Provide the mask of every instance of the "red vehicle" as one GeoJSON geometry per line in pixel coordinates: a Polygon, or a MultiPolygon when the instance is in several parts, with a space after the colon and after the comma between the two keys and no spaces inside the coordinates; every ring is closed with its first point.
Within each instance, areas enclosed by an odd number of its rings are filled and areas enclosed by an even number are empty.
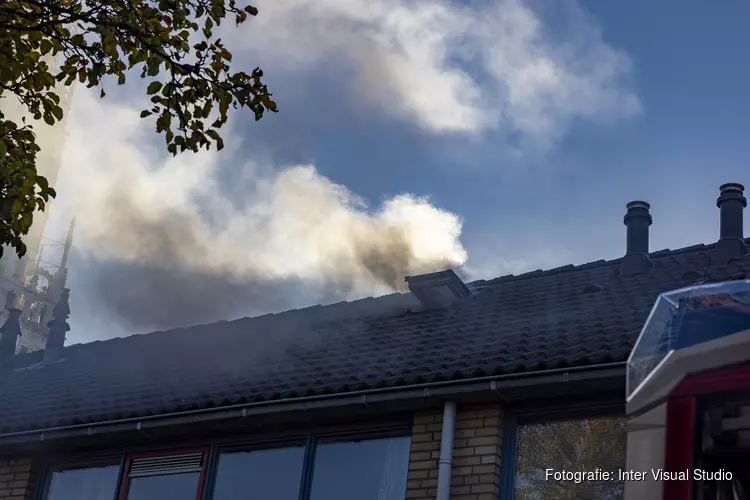
{"type": "Polygon", "coordinates": [[[627,376],[628,450],[626,471],[621,471],[625,484],[625,500],[750,500],[750,355],[750,280],[696,286],[662,294],[657,301],[628,360],[627,376]]]}

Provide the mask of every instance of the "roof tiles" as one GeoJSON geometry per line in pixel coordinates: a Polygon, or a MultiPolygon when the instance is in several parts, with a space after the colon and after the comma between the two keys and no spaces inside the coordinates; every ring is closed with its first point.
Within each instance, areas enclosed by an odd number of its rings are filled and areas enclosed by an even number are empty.
{"type": "Polygon", "coordinates": [[[0,376],[0,434],[241,403],[264,401],[353,390],[620,361],[625,360],[658,294],[698,282],[743,278],[750,270],[750,258],[719,264],[710,259],[709,246],[699,245],[679,250],[652,253],[654,267],[646,273],[624,278],[619,275],[620,260],[602,261],[470,283],[474,295],[444,309],[419,311],[412,295],[398,295],[306,309],[66,347],[63,361],[39,366],[40,352],[16,357],[17,369],[0,376]]]}

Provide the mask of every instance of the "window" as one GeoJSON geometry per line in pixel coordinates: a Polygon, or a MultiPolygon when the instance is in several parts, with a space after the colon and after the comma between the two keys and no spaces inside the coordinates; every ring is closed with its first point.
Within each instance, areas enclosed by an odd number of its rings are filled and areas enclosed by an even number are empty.
{"type": "Polygon", "coordinates": [[[261,450],[222,453],[219,458],[213,496],[213,500],[233,500],[237,499],[250,500],[298,500],[301,485],[305,451],[303,446],[261,450]]]}
{"type": "Polygon", "coordinates": [[[200,477],[198,472],[191,473],[169,474],[135,478],[130,481],[129,489],[126,496],[127,500],[189,500],[196,499],[200,477]]]}
{"type": "Polygon", "coordinates": [[[194,500],[199,498],[203,467],[205,462],[205,453],[199,451],[190,453],[135,457],[128,461],[127,473],[121,495],[121,500],[194,500]]]}
{"type": "Polygon", "coordinates": [[[515,500],[622,500],[624,492],[624,483],[615,476],[614,480],[599,480],[596,476],[579,481],[574,478],[556,479],[548,474],[549,469],[556,473],[570,472],[574,473],[602,471],[617,474],[618,470],[625,469],[627,438],[626,418],[596,418],[518,425],[516,451],[515,500]]]}
{"type": "Polygon", "coordinates": [[[116,492],[120,467],[119,465],[57,470],[52,470],[46,496],[46,500],[113,500],[116,492]]]}
{"type": "Polygon", "coordinates": [[[383,437],[398,435],[399,429],[380,429],[377,438],[353,440],[334,439],[328,436],[307,435],[305,445],[301,444],[258,448],[209,448],[130,455],[125,457],[124,466],[96,467],[73,469],[54,469],[50,476],[44,500],[199,500],[205,498],[212,500],[371,500],[405,500],[411,437],[383,437]]]}
{"type": "Polygon", "coordinates": [[[348,500],[354,498],[361,500],[403,500],[405,495],[410,445],[410,437],[399,437],[361,441],[339,442],[326,443],[318,445],[316,450],[311,493],[311,500],[348,500]]]}

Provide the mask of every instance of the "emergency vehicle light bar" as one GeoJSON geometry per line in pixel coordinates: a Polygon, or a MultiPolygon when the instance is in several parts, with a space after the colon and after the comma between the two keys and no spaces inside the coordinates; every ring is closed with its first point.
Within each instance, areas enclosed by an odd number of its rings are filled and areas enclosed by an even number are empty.
{"type": "MultiPolygon", "coordinates": [[[[712,284],[698,285],[664,293],[659,296],[642,330],[627,362],[626,389],[628,404],[654,379],[664,376],[659,374],[671,369],[677,377],[701,368],[700,355],[705,346],[706,357],[713,348],[714,354],[722,350],[729,355],[725,361],[731,361],[733,345],[737,346],[742,339],[730,338],[734,334],[750,331],[750,280],[739,280],[712,284]]],[[[704,368],[711,368],[708,360],[704,368]]]]}

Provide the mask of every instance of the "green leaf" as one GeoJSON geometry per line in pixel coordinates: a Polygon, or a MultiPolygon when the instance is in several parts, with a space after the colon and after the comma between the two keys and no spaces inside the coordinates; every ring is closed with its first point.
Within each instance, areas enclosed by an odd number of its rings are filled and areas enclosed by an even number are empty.
{"type": "Polygon", "coordinates": [[[156,94],[161,89],[163,84],[162,83],[158,81],[153,81],[155,82],[150,83],[147,88],[147,94],[150,95],[156,94]]]}
{"type": "Polygon", "coordinates": [[[43,55],[45,55],[50,52],[52,51],[53,47],[52,43],[47,39],[46,38],[40,41],[40,50],[43,55]]]}
{"type": "Polygon", "coordinates": [[[206,134],[210,137],[215,141],[217,146],[217,150],[221,151],[224,147],[224,143],[222,139],[216,131],[212,129],[206,130],[206,134]]]}
{"type": "Polygon", "coordinates": [[[140,118],[144,118],[149,116],[153,113],[152,112],[147,110],[142,110],[140,114],[140,118]]]}
{"type": "Polygon", "coordinates": [[[22,218],[23,228],[27,231],[31,226],[33,221],[33,217],[32,213],[27,212],[23,213],[22,218]]]}

